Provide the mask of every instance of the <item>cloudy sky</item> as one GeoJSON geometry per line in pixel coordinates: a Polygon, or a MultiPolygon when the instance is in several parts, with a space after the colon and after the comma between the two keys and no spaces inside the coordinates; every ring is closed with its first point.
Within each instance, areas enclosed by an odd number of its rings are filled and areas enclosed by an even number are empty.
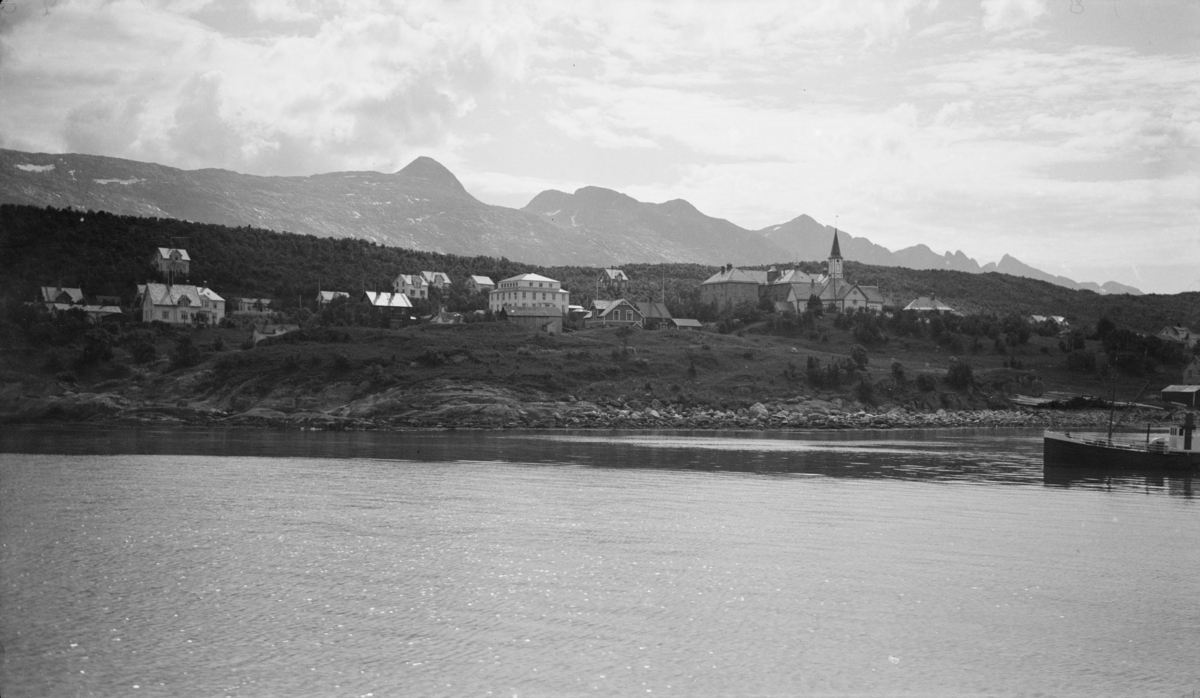
{"type": "Polygon", "coordinates": [[[599,185],[648,201],[686,198],[702,211],[754,230],[807,214],[893,249],[924,242],[938,252],[960,250],[984,264],[1006,253],[1041,269],[1088,281],[1117,280],[1155,293],[1200,290],[1200,3],[1195,0],[892,0],[701,2],[507,2],[383,2],[368,0],[0,0],[0,147],[27,151],[87,153],[151,161],[183,168],[220,167],[254,174],[301,175],[340,170],[394,171],[423,154],[445,163],[482,201],[520,208],[543,189],[599,185]]]}

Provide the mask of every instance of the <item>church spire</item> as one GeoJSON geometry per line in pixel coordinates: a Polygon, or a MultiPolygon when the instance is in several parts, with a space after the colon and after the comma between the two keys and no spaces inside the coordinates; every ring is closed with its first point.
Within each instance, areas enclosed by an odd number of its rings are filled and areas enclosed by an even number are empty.
{"type": "Polygon", "coordinates": [[[842,263],[843,263],[838,240],[836,226],[831,252],[828,261],[828,275],[834,283],[841,280],[843,275],[842,263]]]}

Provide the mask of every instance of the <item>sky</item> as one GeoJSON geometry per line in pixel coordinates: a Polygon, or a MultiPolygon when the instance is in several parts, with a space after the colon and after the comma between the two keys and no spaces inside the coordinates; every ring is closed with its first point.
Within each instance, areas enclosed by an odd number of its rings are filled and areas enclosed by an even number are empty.
{"type": "Polygon", "coordinates": [[[651,203],[684,198],[705,213],[757,230],[806,214],[894,250],[918,244],[992,263],[1006,253],[1042,270],[1082,281],[1120,281],[1157,294],[1200,290],[1200,0],[964,0],[668,2],[605,0],[386,2],[375,0],[0,0],[0,147],[33,152],[94,154],[154,162],[186,169],[214,167],[261,175],[302,175],[349,170],[395,171],[424,154],[451,168],[471,193],[484,202],[520,208],[541,190],[603,186],[651,203]]]}

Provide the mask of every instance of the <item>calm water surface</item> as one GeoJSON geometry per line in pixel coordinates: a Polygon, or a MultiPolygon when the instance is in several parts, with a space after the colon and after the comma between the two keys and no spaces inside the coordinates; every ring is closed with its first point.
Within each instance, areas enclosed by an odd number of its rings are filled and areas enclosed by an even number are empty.
{"type": "Polygon", "coordinates": [[[1027,695],[1200,696],[1200,515],[1190,479],[1157,474],[1042,472],[1040,433],[1013,430],[792,434],[597,432],[292,433],[259,431],[6,429],[0,433],[0,694],[18,696],[556,696],[1027,695]]]}

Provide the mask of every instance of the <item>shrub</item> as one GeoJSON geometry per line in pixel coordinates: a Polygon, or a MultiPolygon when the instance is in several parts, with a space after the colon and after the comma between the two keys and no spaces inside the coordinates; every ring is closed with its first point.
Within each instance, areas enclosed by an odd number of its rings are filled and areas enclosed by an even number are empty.
{"type": "Polygon", "coordinates": [[[905,374],[905,370],[902,364],[897,360],[893,360],[890,368],[893,378],[899,383],[904,383],[906,378],[905,374]]]}
{"type": "Polygon", "coordinates": [[[171,355],[171,366],[172,370],[189,367],[198,364],[201,360],[201,354],[199,349],[194,343],[190,334],[184,333],[177,339],[171,355]]]}
{"type": "Polygon", "coordinates": [[[868,405],[872,405],[876,404],[876,398],[873,384],[870,381],[868,376],[863,376],[858,383],[855,389],[855,393],[858,400],[863,403],[868,405]]]}
{"type": "Polygon", "coordinates": [[[923,392],[930,392],[935,391],[937,386],[935,377],[933,374],[925,373],[919,373],[916,378],[916,385],[918,389],[923,392]]]}
{"type": "Polygon", "coordinates": [[[866,348],[858,344],[850,346],[850,356],[852,361],[861,369],[865,368],[870,360],[866,348]]]}
{"type": "Polygon", "coordinates": [[[973,384],[973,370],[969,363],[957,361],[953,361],[950,366],[946,379],[947,384],[956,389],[961,390],[968,388],[973,384]]]}

